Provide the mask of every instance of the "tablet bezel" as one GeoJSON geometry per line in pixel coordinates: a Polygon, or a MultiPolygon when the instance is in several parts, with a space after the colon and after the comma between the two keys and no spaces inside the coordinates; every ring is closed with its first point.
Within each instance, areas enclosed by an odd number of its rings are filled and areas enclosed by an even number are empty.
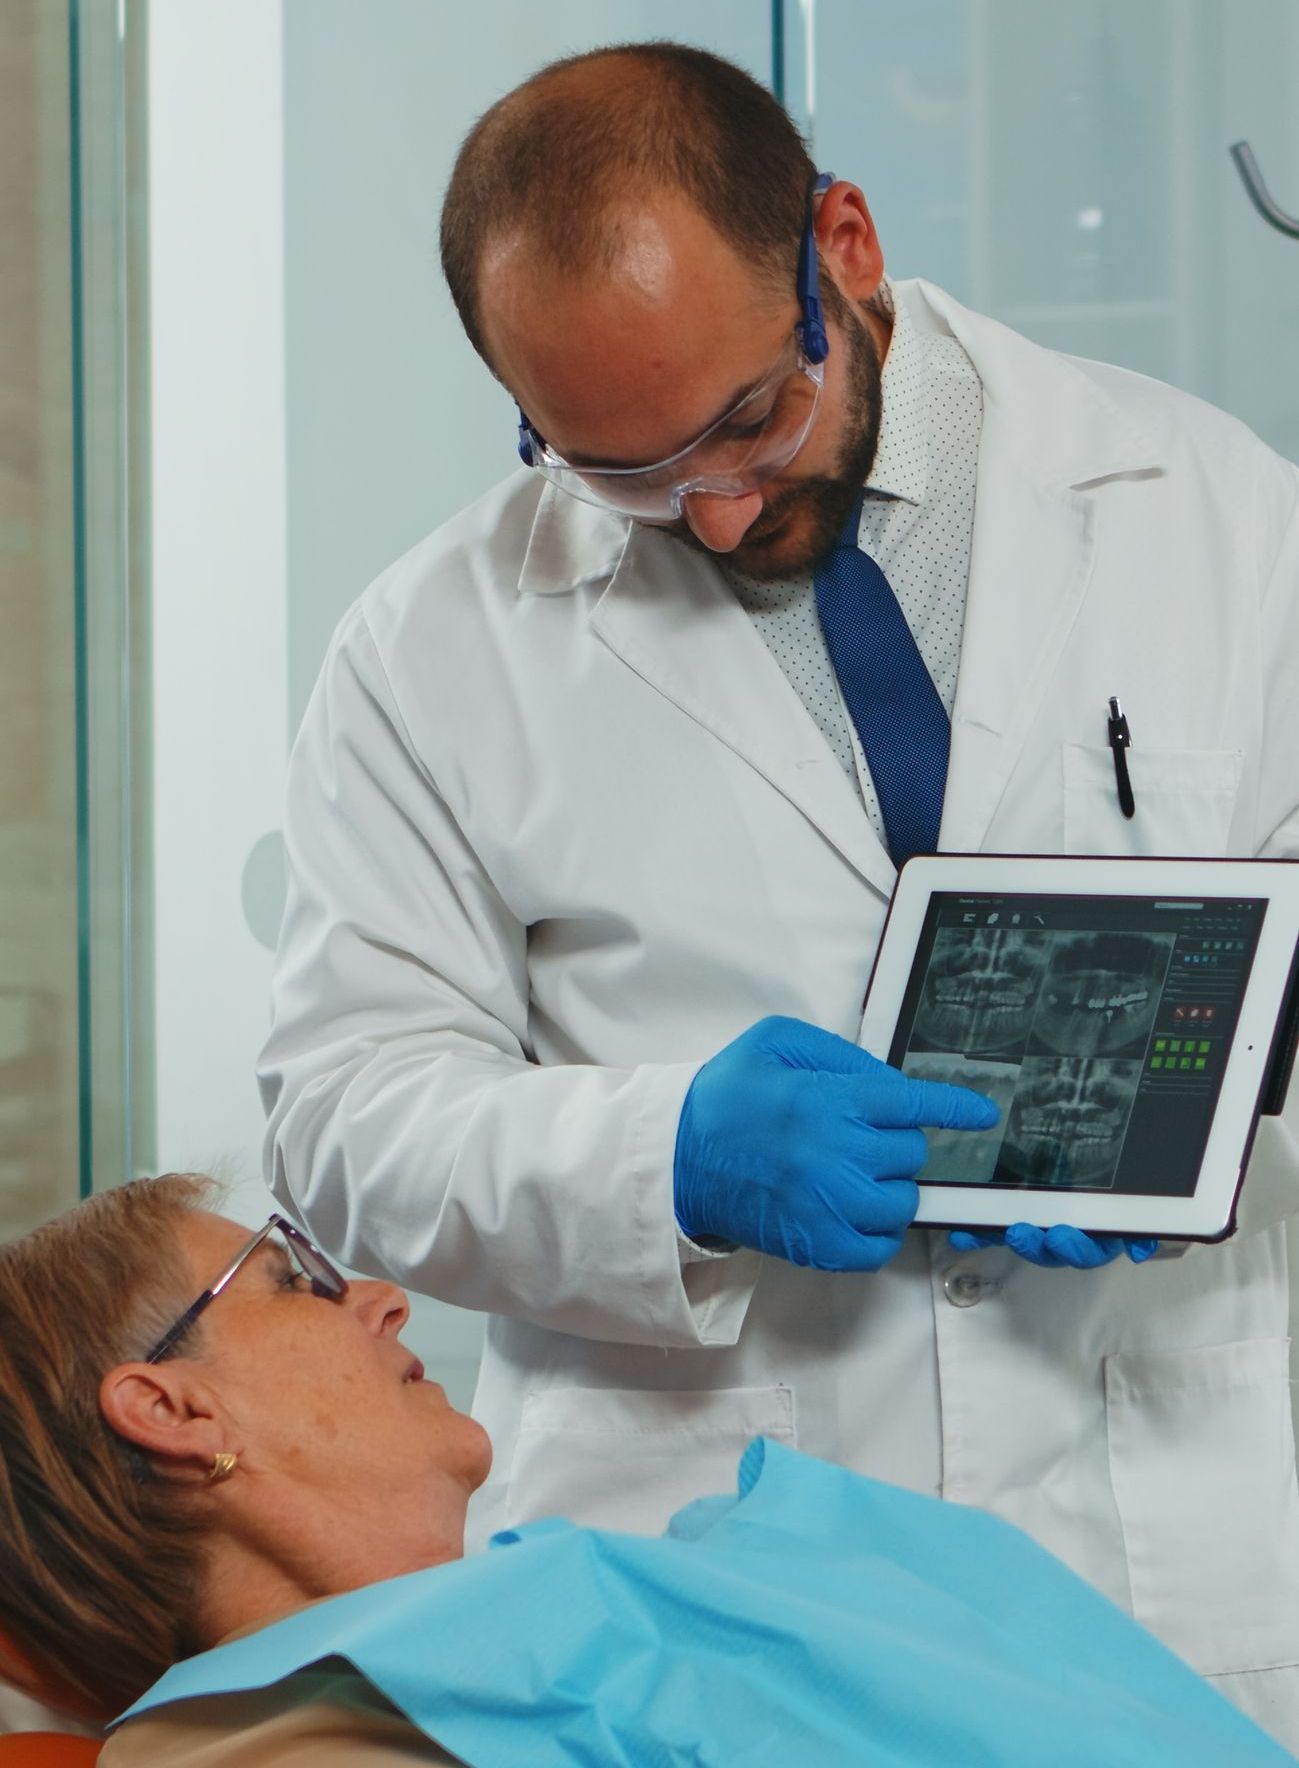
{"type": "Polygon", "coordinates": [[[1251,1147],[1280,1016],[1289,990],[1299,939],[1299,863],[1283,860],[1158,859],[976,854],[941,854],[908,860],[899,875],[868,986],[859,1042],[880,1059],[888,1059],[931,896],[936,893],[1185,898],[1263,898],[1267,905],[1193,1194],[1189,1197],[1065,1188],[925,1185],[922,1170],[916,1226],[998,1228],[1023,1220],[1045,1228],[1065,1222],[1087,1231],[1176,1240],[1219,1241],[1234,1231],[1236,1202],[1251,1147]]]}

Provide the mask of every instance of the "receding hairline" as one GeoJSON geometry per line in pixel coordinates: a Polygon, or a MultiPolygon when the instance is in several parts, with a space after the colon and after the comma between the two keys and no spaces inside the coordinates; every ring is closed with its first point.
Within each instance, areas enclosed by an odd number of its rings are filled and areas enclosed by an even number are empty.
{"type": "Polygon", "coordinates": [[[489,254],[519,246],[536,269],[561,278],[616,275],[631,251],[639,245],[637,219],[649,211],[670,214],[675,209],[699,223],[724,247],[734,253],[758,281],[792,289],[799,236],[796,232],[788,243],[789,265],[772,266],[769,253],[747,254],[717,226],[714,218],[687,191],[674,184],[633,175],[622,181],[607,180],[607,188],[591,192],[580,237],[559,235],[551,222],[525,211],[500,216],[483,229],[477,267],[480,278],[489,254]]]}
{"type": "Polygon", "coordinates": [[[736,65],[691,46],[658,41],[606,46],[543,68],[494,104],[469,132],[457,158],[442,211],[442,257],[447,280],[471,342],[486,355],[479,317],[480,277],[487,246],[515,236],[524,241],[541,269],[575,275],[614,269],[625,244],[617,218],[630,204],[672,192],[741,255],[757,281],[776,285],[791,279],[814,168],[795,126],[769,91],[736,65]]]}
{"type": "Polygon", "coordinates": [[[559,228],[549,216],[522,202],[510,213],[504,213],[484,230],[477,268],[488,245],[513,235],[523,241],[546,269],[575,274],[594,269],[613,272],[626,246],[621,216],[639,206],[674,194],[704,222],[713,225],[707,211],[691,199],[684,180],[672,175],[671,154],[646,151],[654,116],[647,114],[645,83],[654,84],[663,117],[682,110],[680,86],[654,45],[615,45],[547,66],[505,96],[487,114],[501,133],[555,126],[588,127],[595,105],[618,108],[620,98],[630,100],[621,107],[622,123],[602,119],[606,137],[603,153],[590,156],[582,193],[589,208],[585,225],[574,226],[571,212],[559,228]]]}
{"type": "Polygon", "coordinates": [[[515,303],[533,310],[537,302],[560,297],[575,283],[592,294],[611,289],[632,308],[643,299],[656,306],[659,298],[660,252],[691,251],[689,236],[681,226],[681,217],[705,229],[718,253],[728,258],[747,285],[730,311],[761,316],[776,312],[794,300],[797,283],[792,265],[774,264],[769,256],[746,257],[685,194],[667,187],[619,188],[600,217],[600,242],[585,260],[555,249],[553,240],[525,216],[484,235],[477,267],[477,321],[485,340],[507,308],[500,306],[504,290],[513,286],[515,303]]]}

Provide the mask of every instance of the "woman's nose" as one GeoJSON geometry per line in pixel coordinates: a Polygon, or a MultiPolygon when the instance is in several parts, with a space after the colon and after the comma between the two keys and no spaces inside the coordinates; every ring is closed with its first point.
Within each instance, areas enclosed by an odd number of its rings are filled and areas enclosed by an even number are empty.
{"type": "Polygon", "coordinates": [[[386,1281],[362,1279],[350,1281],[345,1299],[375,1336],[392,1336],[400,1332],[409,1317],[410,1307],[406,1294],[397,1286],[386,1281]]]}
{"type": "Polygon", "coordinates": [[[684,515],[691,530],[704,546],[715,552],[728,553],[736,547],[762,510],[763,500],[760,492],[754,491],[741,496],[730,497],[713,493],[699,492],[689,493],[684,500],[684,515]]]}

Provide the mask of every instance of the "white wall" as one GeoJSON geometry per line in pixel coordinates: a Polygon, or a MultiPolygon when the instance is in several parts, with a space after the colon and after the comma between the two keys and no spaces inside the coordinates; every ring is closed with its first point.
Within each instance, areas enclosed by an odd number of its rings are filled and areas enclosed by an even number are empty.
{"type": "Polygon", "coordinates": [[[157,1149],[161,1168],[221,1168],[241,1185],[230,1212],[264,1220],[259,1148],[262,1120],[252,1066],[265,1026],[271,955],[250,933],[241,910],[241,873],[257,838],[278,827],[287,744],[286,494],[284,329],[282,16],[279,0],[168,0],[150,13],[150,114],[154,807],[156,934],[157,1149]]]}

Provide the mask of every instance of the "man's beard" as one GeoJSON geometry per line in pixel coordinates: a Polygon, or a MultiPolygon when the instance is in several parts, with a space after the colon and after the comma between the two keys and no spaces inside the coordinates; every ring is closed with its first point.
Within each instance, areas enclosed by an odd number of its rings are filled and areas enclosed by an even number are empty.
{"type": "MultiPolygon", "coordinates": [[[[840,319],[840,331],[848,354],[840,457],[834,472],[794,483],[765,502],[761,513],[728,558],[739,571],[756,580],[780,580],[812,569],[834,546],[872,468],[878,447],[882,414],[881,369],[872,333],[856,314],[845,312],[840,319]],[[806,525],[796,553],[778,549],[768,555],[767,537],[778,533],[792,514],[806,525]]],[[[717,557],[681,520],[664,531],[695,549],[717,557]]]]}

